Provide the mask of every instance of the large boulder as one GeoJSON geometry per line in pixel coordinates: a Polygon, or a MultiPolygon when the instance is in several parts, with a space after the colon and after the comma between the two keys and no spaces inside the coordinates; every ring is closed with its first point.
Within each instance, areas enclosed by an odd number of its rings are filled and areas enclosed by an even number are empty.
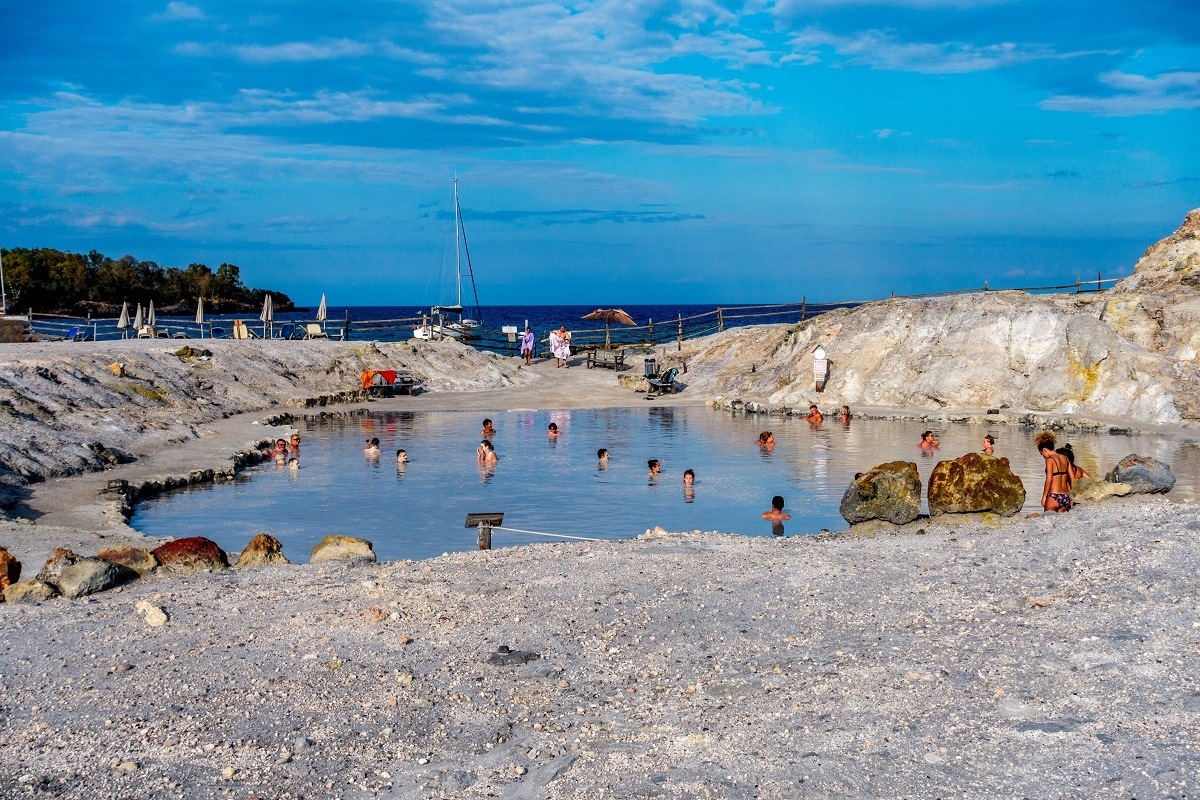
{"type": "Polygon", "coordinates": [[[1124,496],[1132,493],[1132,487],[1126,484],[1103,481],[1093,481],[1082,478],[1073,484],[1071,495],[1076,502],[1094,502],[1117,496],[1124,496]]]}
{"type": "Polygon", "coordinates": [[[61,594],[68,599],[74,599],[109,589],[123,582],[131,571],[127,570],[101,558],[81,558],[76,563],[63,567],[60,571],[56,585],[61,594]]]}
{"type": "Polygon", "coordinates": [[[158,559],[150,552],[143,549],[127,546],[118,546],[99,550],[98,557],[102,559],[135,572],[140,576],[152,571],[159,566],[158,559]]]}
{"type": "Polygon", "coordinates": [[[928,503],[931,516],[947,513],[964,513],[990,511],[1005,516],[1012,516],[1018,513],[1024,505],[1026,493],[1020,478],[1012,472],[1007,460],[980,453],[969,453],[956,459],[940,462],[933,468],[928,487],[928,503]]]}
{"type": "Polygon", "coordinates": [[[161,565],[174,572],[196,572],[227,569],[229,565],[226,553],[213,541],[204,537],[195,536],[178,539],[159,546],[151,552],[161,565]]]}
{"type": "Polygon", "coordinates": [[[20,562],[4,547],[0,545],[0,593],[10,585],[18,582],[19,580],[22,567],[20,562]]]}
{"type": "Polygon", "coordinates": [[[325,536],[319,543],[312,548],[310,563],[314,564],[339,560],[364,560],[372,562],[376,562],[376,556],[371,542],[364,539],[341,535],[331,534],[325,536]]]}
{"type": "Polygon", "coordinates": [[[235,567],[255,567],[291,563],[282,552],[282,544],[276,539],[267,533],[260,533],[255,535],[240,554],[235,567]]]}
{"type": "Polygon", "coordinates": [[[40,603],[58,596],[58,589],[50,584],[34,578],[12,584],[6,587],[3,591],[4,600],[8,603],[40,603]]]}
{"type": "Polygon", "coordinates": [[[1105,481],[1131,486],[1130,494],[1155,493],[1166,493],[1174,487],[1176,480],[1169,465],[1155,459],[1131,453],[1121,460],[1105,477],[1105,481]]]}
{"type": "Polygon", "coordinates": [[[37,575],[36,579],[56,586],[61,570],[79,561],[80,557],[68,548],[55,547],[37,575]]]}
{"type": "Polygon", "coordinates": [[[921,481],[915,462],[896,461],[879,465],[854,480],[847,489],[841,501],[840,514],[851,524],[880,519],[896,524],[904,524],[915,520],[920,513],[921,495],[921,481]]]}

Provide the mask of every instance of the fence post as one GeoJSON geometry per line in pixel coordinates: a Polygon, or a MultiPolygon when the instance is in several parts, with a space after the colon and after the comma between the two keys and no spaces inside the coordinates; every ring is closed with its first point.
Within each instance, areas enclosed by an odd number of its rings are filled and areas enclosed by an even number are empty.
{"type": "Polygon", "coordinates": [[[989,281],[985,280],[985,284],[984,285],[983,290],[985,293],[989,291],[989,281]]]}
{"type": "Polygon", "coordinates": [[[800,315],[800,321],[804,321],[805,317],[806,305],[806,296],[802,296],[802,301],[800,315]]]}
{"type": "Polygon", "coordinates": [[[478,550],[492,550],[492,527],[485,522],[478,523],[478,550]]]}
{"type": "Polygon", "coordinates": [[[1096,290],[1098,294],[1102,289],[1102,272],[1098,269],[1097,276],[1097,281],[1096,290]]]}
{"type": "Polygon", "coordinates": [[[652,346],[655,342],[654,341],[654,324],[652,319],[648,319],[648,331],[649,341],[652,346]]]}
{"type": "Polygon", "coordinates": [[[345,311],[343,332],[342,335],[342,341],[346,341],[349,340],[350,328],[350,321],[348,307],[345,311]]]}
{"type": "Polygon", "coordinates": [[[1075,294],[1079,294],[1081,290],[1081,276],[1077,275],[1077,278],[1075,288],[1075,294]]]}
{"type": "Polygon", "coordinates": [[[723,333],[724,327],[723,316],[723,312],[722,308],[718,307],[717,310],[717,315],[718,331],[723,333]]]}
{"type": "Polygon", "coordinates": [[[684,336],[683,331],[683,325],[682,316],[681,312],[678,312],[678,350],[681,351],[682,349],[682,344],[684,336]]]}

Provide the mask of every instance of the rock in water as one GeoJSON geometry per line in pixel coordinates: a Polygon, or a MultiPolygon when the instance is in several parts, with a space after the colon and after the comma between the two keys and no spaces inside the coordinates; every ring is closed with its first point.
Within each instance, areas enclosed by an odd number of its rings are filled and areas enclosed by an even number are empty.
{"type": "Polygon", "coordinates": [[[140,576],[154,570],[159,564],[158,560],[153,554],[146,550],[129,546],[119,546],[100,550],[97,557],[134,571],[140,576]]]}
{"type": "Polygon", "coordinates": [[[1105,481],[1129,485],[1131,494],[1152,493],[1166,493],[1174,487],[1176,480],[1169,466],[1155,459],[1134,454],[1130,454],[1121,460],[1105,477],[1105,481]]]}
{"type": "Polygon", "coordinates": [[[360,559],[375,562],[376,558],[371,541],[364,539],[341,535],[331,534],[325,536],[319,543],[312,548],[310,563],[314,564],[337,560],[356,560],[360,559]]]}
{"type": "Polygon", "coordinates": [[[198,536],[178,539],[155,548],[152,553],[162,565],[174,572],[195,572],[225,569],[229,567],[226,553],[212,540],[198,536]]]}
{"type": "Polygon", "coordinates": [[[19,581],[21,570],[21,563],[4,547],[0,545],[0,592],[19,581]]]}
{"type": "Polygon", "coordinates": [[[281,542],[266,533],[259,533],[253,537],[244,550],[240,554],[235,566],[240,567],[252,567],[292,563],[283,555],[281,542]]]}
{"type": "Polygon", "coordinates": [[[845,492],[840,505],[840,513],[851,525],[878,518],[896,524],[904,524],[915,520],[920,513],[921,483],[916,464],[911,462],[897,461],[879,465],[853,481],[845,492]]]}
{"type": "Polygon", "coordinates": [[[62,569],[75,563],[81,558],[68,549],[60,547],[55,547],[42,568],[36,576],[38,580],[54,585],[57,585],[59,575],[62,569]]]}
{"type": "Polygon", "coordinates": [[[122,582],[122,568],[110,562],[97,558],[83,558],[71,565],[63,567],[58,576],[57,586],[62,595],[69,599],[74,599],[87,595],[106,590],[122,582]]]}
{"type": "Polygon", "coordinates": [[[1025,503],[1026,493],[1020,478],[1013,473],[1006,460],[981,453],[969,453],[956,459],[939,462],[931,474],[928,490],[928,502],[931,515],[991,511],[1004,516],[1016,515],[1025,503]]]}
{"type": "Polygon", "coordinates": [[[1074,483],[1071,494],[1076,502],[1093,502],[1116,496],[1123,496],[1132,493],[1132,487],[1126,484],[1103,481],[1090,481],[1086,479],[1081,479],[1074,483]]]}
{"type": "Polygon", "coordinates": [[[59,594],[58,590],[52,585],[35,578],[12,584],[3,590],[4,601],[10,603],[39,603],[51,599],[59,594]]]}

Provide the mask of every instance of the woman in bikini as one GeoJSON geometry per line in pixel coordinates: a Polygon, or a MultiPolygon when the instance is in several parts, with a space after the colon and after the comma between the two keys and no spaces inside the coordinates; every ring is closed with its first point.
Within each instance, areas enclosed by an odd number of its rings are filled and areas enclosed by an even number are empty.
{"type": "Polygon", "coordinates": [[[1070,510],[1074,504],[1070,493],[1073,482],[1070,462],[1067,457],[1055,451],[1055,436],[1048,431],[1042,431],[1035,439],[1035,443],[1046,464],[1046,477],[1041,500],[1044,511],[1064,512],[1070,510]]]}
{"type": "Polygon", "coordinates": [[[1062,447],[1058,448],[1056,452],[1066,457],[1070,465],[1071,478],[1073,482],[1083,479],[1091,481],[1094,480],[1088,472],[1075,464],[1075,459],[1072,446],[1066,442],[1062,447]]]}

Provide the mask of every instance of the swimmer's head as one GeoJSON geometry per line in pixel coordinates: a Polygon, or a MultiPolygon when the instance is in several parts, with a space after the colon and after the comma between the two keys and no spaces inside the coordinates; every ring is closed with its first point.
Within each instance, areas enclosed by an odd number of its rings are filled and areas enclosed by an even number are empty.
{"type": "Polygon", "coordinates": [[[408,457],[405,449],[398,449],[396,452],[396,457],[398,462],[408,462],[408,457]]]}
{"type": "Polygon", "coordinates": [[[556,423],[552,422],[548,424],[548,431],[553,432],[558,432],[558,427],[556,423]]]}
{"type": "Polygon", "coordinates": [[[684,472],[683,476],[685,485],[689,486],[693,484],[695,479],[695,474],[693,470],[689,468],[684,472]]]}
{"type": "Polygon", "coordinates": [[[785,501],[783,496],[773,496],[771,503],[773,509],[777,511],[782,511],[785,505],[785,501]]]}
{"type": "Polygon", "coordinates": [[[1056,441],[1054,434],[1048,431],[1041,431],[1035,438],[1035,445],[1039,451],[1054,450],[1056,441]]]}
{"type": "Polygon", "coordinates": [[[597,458],[601,460],[608,458],[608,450],[605,448],[600,448],[597,452],[597,458]]]}

